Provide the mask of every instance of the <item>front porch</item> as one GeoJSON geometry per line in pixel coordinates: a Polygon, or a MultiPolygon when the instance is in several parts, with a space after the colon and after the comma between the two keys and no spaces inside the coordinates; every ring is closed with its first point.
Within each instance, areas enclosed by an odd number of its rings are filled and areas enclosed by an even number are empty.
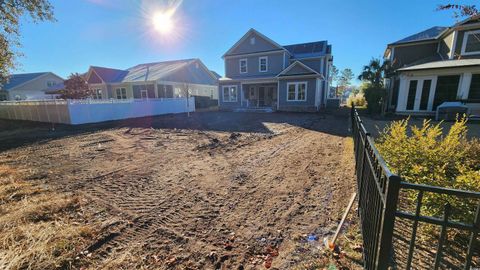
{"type": "Polygon", "coordinates": [[[278,100],[277,94],[277,90],[278,86],[277,83],[259,83],[255,84],[241,84],[241,108],[267,108],[276,109],[278,100]]]}

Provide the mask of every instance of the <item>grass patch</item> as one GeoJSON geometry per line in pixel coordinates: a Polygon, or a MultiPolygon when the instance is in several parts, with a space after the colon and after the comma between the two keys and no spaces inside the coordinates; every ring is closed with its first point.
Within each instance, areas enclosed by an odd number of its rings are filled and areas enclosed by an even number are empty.
{"type": "Polygon", "coordinates": [[[38,183],[22,180],[28,178],[28,173],[0,165],[0,269],[60,269],[71,268],[81,263],[80,253],[96,235],[95,226],[88,223],[82,209],[83,203],[79,196],[54,192],[38,183]]]}

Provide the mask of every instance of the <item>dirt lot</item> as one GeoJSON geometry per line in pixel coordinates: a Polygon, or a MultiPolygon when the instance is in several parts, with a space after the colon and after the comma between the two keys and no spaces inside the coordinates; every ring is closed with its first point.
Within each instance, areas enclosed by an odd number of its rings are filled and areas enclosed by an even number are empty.
{"type": "MultiPolygon", "coordinates": [[[[271,265],[271,269],[306,269],[305,262],[322,259],[322,238],[333,233],[351,194],[355,190],[352,147],[348,131],[348,114],[289,114],[285,113],[259,114],[216,112],[194,113],[189,119],[184,115],[157,117],[77,127],[56,126],[53,132],[50,125],[0,121],[0,165],[30,171],[32,180],[52,188],[57,192],[79,195],[88,200],[87,209],[100,225],[98,235],[88,248],[88,256],[75,258],[91,269],[105,268],[118,269],[144,266],[165,269],[266,269],[271,265]]],[[[338,263],[348,268],[359,268],[354,259],[345,259],[343,253],[338,263]]]]}

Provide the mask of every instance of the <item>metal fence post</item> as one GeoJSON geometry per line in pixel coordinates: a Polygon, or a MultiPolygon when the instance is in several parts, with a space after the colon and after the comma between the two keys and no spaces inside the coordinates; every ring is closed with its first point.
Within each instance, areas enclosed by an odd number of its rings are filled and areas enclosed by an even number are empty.
{"type": "Polygon", "coordinates": [[[390,255],[392,248],[393,231],[394,229],[395,215],[397,208],[398,199],[401,179],[398,175],[391,175],[388,179],[385,196],[385,203],[381,223],[379,239],[380,239],[379,247],[379,251],[377,257],[377,265],[376,269],[387,269],[389,265],[390,259],[390,255]]]}

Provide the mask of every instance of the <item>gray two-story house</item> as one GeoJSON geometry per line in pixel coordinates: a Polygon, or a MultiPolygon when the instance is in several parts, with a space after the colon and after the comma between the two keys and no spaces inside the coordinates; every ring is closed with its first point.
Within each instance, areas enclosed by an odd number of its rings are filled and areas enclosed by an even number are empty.
{"type": "Polygon", "coordinates": [[[471,115],[479,115],[480,109],[480,16],[474,16],[449,27],[433,27],[388,45],[384,55],[385,59],[391,60],[393,72],[389,75],[388,86],[389,93],[388,104],[388,109],[399,114],[421,114],[426,115],[435,113],[437,107],[444,102],[455,101],[460,101],[468,107],[471,115]]]}
{"type": "Polygon", "coordinates": [[[263,108],[267,110],[294,111],[317,111],[326,104],[329,75],[329,70],[333,60],[332,53],[332,48],[327,41],[322,41],[282,46],[260,33],[254,29],[250,29],[247,33],[226,52],[223,57],[225,64],[225,77],[219,78],[219,103],[220,109],[233,110],[243,110],[263,108]]]}

